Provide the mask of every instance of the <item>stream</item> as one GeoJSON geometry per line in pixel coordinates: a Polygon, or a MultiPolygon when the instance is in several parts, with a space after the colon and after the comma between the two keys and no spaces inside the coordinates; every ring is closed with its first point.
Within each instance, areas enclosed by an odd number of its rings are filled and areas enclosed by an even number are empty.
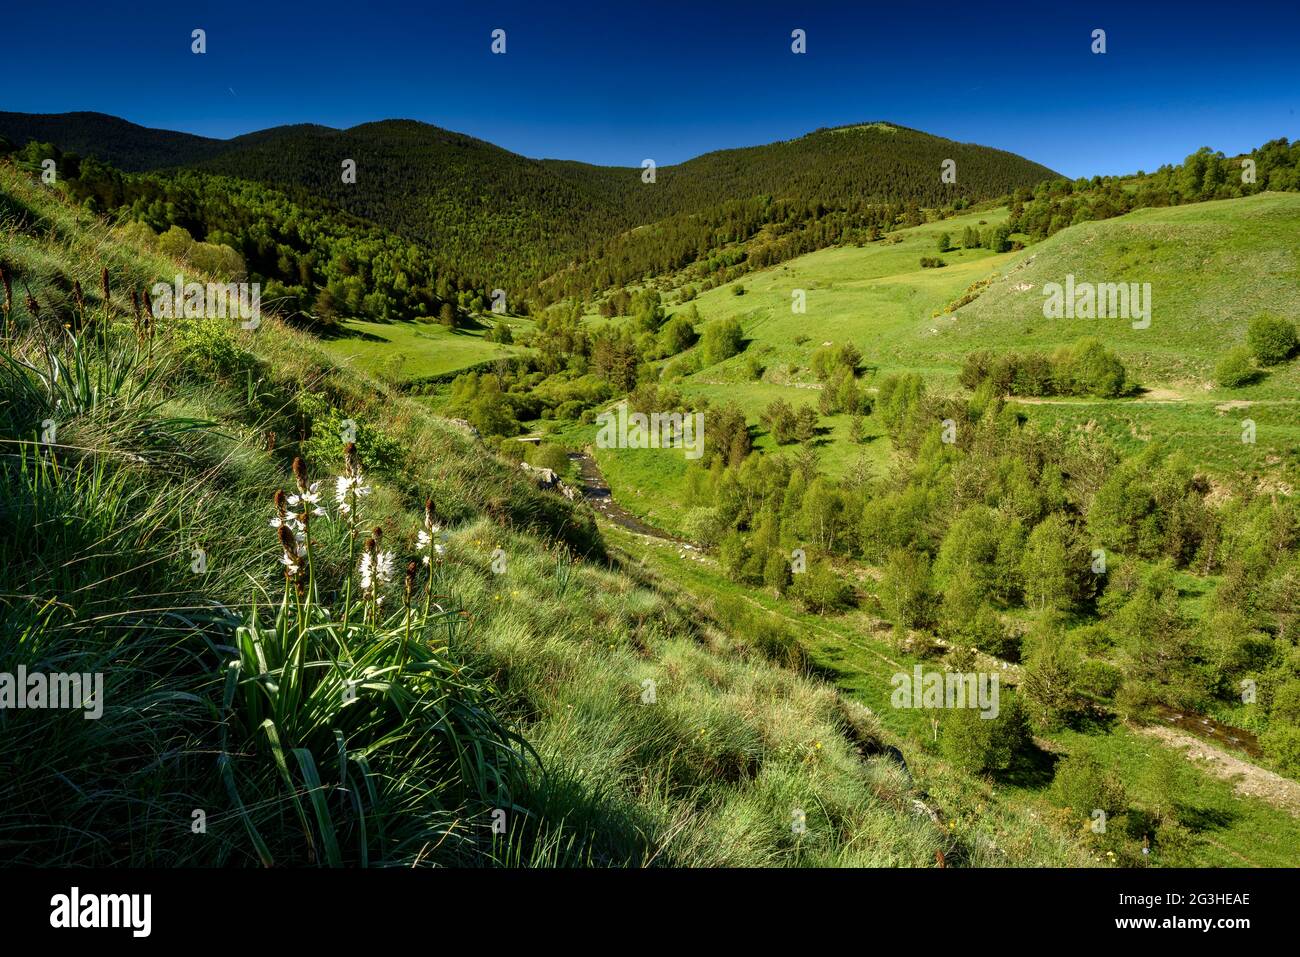
{"type": "Polygon", "coordinates": [[[580,475],[580,491],[584,499],[607,520],[633,533],[658,539],[693,548],[692,543],[654,527],[620,506],[613,500],[612,493],[598,465],[592,456],[585,452],[569,452],[569,459],[578,463],[580,475]]]}

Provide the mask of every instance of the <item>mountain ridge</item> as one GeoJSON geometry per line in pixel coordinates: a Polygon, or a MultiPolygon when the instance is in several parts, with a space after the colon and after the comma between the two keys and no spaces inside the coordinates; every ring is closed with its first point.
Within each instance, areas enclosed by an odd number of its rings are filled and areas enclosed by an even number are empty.
{"type": "Polygon", "coordinates": [[[735,246],[767,230],[769,258],[867,237],[919,216],[919,208],[965,208],[1056,177],[1051,169],[1008,152],[954,141],[882,121],[810,132],[792,140],[716,151],[652,170],[527,157],[469,135],[410,119],[372,121],[341,130],[310,124],[282,126],[221,140],[149,129],[105,114],[34,115],[0,112],[0,134],[18,145],[31,140],[101,160],[127,172],[174,179],[180,169],[228,176],[281,190],[302,206],[319,199],[425,247],[442,266],[488,289],[507,288],[513,300],[560,295],[591,296],[605,289],[720,255],[733,258],[735,246]],[[956,164],[956,181],[940,176],[949,160],[956,164]],[[637,227],[662,224],[650,234],[632,234],[637,227]],[[588,265],[578,276],[566,271],[578,261],[588,265]]]}
{"type": "MultiPolygon", "coordinates": [[[[167,163],[155,163],[136,169],[78,145],[85,135],[70,136],[65,130],[56,134],[56,125],[67,127],[66,121],[82,122],[88,119],[135,133],[152,135],[163,134],[178,141],[224,149],[263,141],[277,134],[301,131],[343,134],[352,133],[367,127],[404,124],[430,129],[491,146],[506,153],[546,165],[569,165],[602,170],[638,171],[639,166],[595,163],[580,159],[555,156],[532,157],[473,135],[409,117],[389,117],[367,121],[348,127],[336,127],[314,122],[287,123],[263,128],[226,138],[205,136],[167,128],[147,126],[116,115],[90,110],[54,113],[30,113],[18,111],[0,111],[0,134],[16,146],[22,146],[28,138],[51,142],[62,150],[89,155],[129,172],[166,168],[167,163]]],[[[820,134],[880,129],[920,134],[957,145],[974,146],[1019,157],[1011,150],[956,140],[886,120],[874,120],[813,129],[793,137],[705,151],[678,162],[659,165],[660,170],[674,169],[706,157],[764,147],[802,142],[820,134]]],[[[1063,175],[1037,163],[1053,177],[1063,175]]]]}

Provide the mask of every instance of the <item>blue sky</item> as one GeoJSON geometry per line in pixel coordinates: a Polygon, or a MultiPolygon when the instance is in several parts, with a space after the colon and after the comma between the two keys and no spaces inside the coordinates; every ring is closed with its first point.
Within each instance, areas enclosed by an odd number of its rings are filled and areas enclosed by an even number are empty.
{"type": "Polygon", "coordinates": [[[223,138],[283,123],[314,122],[339,127],[390,117],[415,118],[482,138],[525,155],[634,166],[648,156],[663,165],[716,149],[796,137],[819,127],[883,119],[948,137],[1011,150],[1072,176],[1127,172],[1176,161],[1203,144],[1232,154],[1276,137],[1300,138],[1300,2],[1224,4],[912,2],[732,2],[659,0],[588,3],[274,3],[101,3],[12,4],[5,14],[3,109],[29,112],[102,111],[144,124],[223,138]],[[490,53],[491,30],[506,29],[507,54],[490,53]],[[207,31],[208,53],[189,52],[193,28],[207,31]],[[1092,29],[1107,30],[1107,53],[1090,53],[1092,29]],[[792,54],[790,33],[806,29],[808,53],[792,54]]]}

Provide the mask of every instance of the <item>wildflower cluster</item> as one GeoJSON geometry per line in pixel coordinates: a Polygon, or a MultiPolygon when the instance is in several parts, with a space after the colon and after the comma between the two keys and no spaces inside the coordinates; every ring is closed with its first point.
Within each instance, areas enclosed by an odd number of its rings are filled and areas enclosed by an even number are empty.
{"type": "MultiPolygon", "coordinates": [[[[393,549],[384,547],[385,534],[382,526],[374,525],[367,534],[361,530],[361,501],[372,493],[362,471],[354,442],[345,444],[343,473],[334,479],[338,518],[344,522],[347,534],[349,568],[356,562],[362,620],[375,623],[384,602],[384,590],[396,581],[398,559],[393,549]]],[[[296,456],[292,468],[296,490],[289,495],[278,489],[273,496],[274,511],[269,525],[276,530],[287,587],[292,585],[300,599],[316,591],[311,572],[314,521],[331,517],[322,502],[321,481],[310,481],[305,461],[296,456]]],[[[420,566],[431,567],[431,553],[441,561],[445,551],[446,533],[435,519],[432,499],[426,499],[423,527],[418,532],[416,551],[422,554],[422,563],[413,559],[406,564],[403,584],[404,606],[410,610],[420,566]]],[[[353,576],[348,575],[345,586],[343,618],[345,625],[353,613],[353,576]]],[[[431,582],[426,581],[426,613],[431,582]]]]}

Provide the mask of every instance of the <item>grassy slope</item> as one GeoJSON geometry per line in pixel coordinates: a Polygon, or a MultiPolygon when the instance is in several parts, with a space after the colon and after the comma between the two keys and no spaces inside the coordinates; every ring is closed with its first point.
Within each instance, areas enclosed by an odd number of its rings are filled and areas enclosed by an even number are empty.
{"type": "MultiPolygon", "coordinates": [[[[890,372],[918,371],[939,387],[956,388],[955,376],[969,350],[1050,350],[1084,336],[1095,336],[1119,354],[1146,394],[1121,400],[1079,399],[1021,402],[1026,412],[1045,426],[1101,427],[1130,451],[1154,439],[1186,452],[1199,467],[1226,479],[1243,472],[1281,481],[1300,459],[1300,362],[1290,362],[1243,389],[1220,390],[1211,382],[1214,364],[1227,349],[1244,341],[1247,321],[1267,308],[1291,318],[1300,314],[1300,195],[1271,193],[1249,198],[1135,212],[1113,220],[1081,224],[1016,254],[964,249],[944,254],[945,269],[919,269],[919,257],[936,254],[935,240],[942,231],[958,240],[965,226],[1000,222],[1005,210],[971,214],[898,232],[904,241],[822,250],[702,294],[696,301],[703,321],[739,317],[750,342],[742,355],[687,377],[676,385],[686,394],[739,403],[756,430],[759,449],[773,445],[758,421],[765,404],[781,395],[795,406],[817,402],[808,358],[824,342],[855,342],[874,371],[867,384],[890,372]],[[1151,328],[1135,331],[1123,320],[1049,320],[1042,318],[1042,283],[1063,282],[1068,272],[1081,281],[1151,282],[1154,306],[1151,328]],[[977,280],[998,277],[976,300],[950,315],[935,316],[977,280]],[[761,381],[747,381],[742,367],[751,354],[766,368],[761,381]],[[1248,415],[1257,423],[1257,444],[1241,443],[1241,420],[1248,415]],[[807,314],[790,312],[794,289],[807,291],[807,314]],[[1249,409],[1223,407],[1229,401],[1250,403],[1249,409]]],[[[627,507],[675,529],[686,464],[641,450],[599,450],[602,468],[627,507]]],[[[890,462],[889,444],[879,423],[866,419],[868,440],[856,449],[848,441],[848,417],[835,415],[821,421],[830,431],[821,444],[823,469],[841,475],[861,457],[879,474],[890,462]]],[[[581,445],[585,432],[571,429],[564,434],[581,445]]]]}
{"type": "MultiPolygon", "coordinates": [[[[794,406],[817,403],[817,382],[809,366],[810,354],[825,343],[855,342],[876,371],[866,379],[868,386],[889,372],[914,371],[932,375],[953,375],[954,366],[930,356],[917,356],[917,345],[933,334],[930,316],[960,296],[970,284],[1007,265],[1016,254],[995,254],[983,249],[949,251],[941,256],[948,265],[940,269],[920,269],[920,257],[937,255],[937,238],[944,232],[958,240],[967,226],[985,229],[1006,219],[1005,208],[968,214],[895,233],[902,241],[822,250],[701,294],[695,302],[704,322],[734,317],[740,320],[749,343],[742,354],[672,384],[686,395],[739,404],[756,433],[755,446],[766,451],[776,447],[758,420],[765,405],[781,396],[794,406]],[[765,367],[761,381],[749,381],[743,367],[751,354],[765,367]],[[792,313],[793,292],[805,290],[807,313],[792,313]],[[742,296],[731,293],[737,284],[746,290],[742,296]]],[[[685,462],[680,456],[661,456],[649,450],[597,450],[597,458],[624,506],[672,530],[680,520],[685,462]]],[[[856,448],[848,441],[849,416],[838,415],[822,418],[821,467],[830,475],[841,475],[861,459],[877,474],[887,468],[892,455],[880,421],[865,419],[867,440],[856,448]]],[[[594,428],[565,430],[562,434],[574,444],[593,443],[594,428]]]]}
{"type": "Polygon", "coordinates": [[[1300,314],[1300,195],[1271,193],[1240,199],[1138,211],[1119,219],[1075,226],[1024,252],[1009,266],[1022,266],[1014,275],[993,284],[982,297],[942,323],[931,348],[917,353],[954,366],[972,348],[1045,350],[1083,335],[1095,335],[1120,355],[1134,378],[1151,393],[1132,400],[1064,402],[1030,410],[1033,415],[1075,426],[1092,420],[1129,448],[1154,439],[1183,450],[1204,469],[1225,476],[1239,471],[1279,474],[1278,461],[1293,469],[1300,460],[1300,363],[1292,362],[1270,371],[1258,383],[1239,389],[1220,389],[1212,382],[1215,363],[1230,347],[1244,343],[1247,321],[1265,310],[1293,319],[1300,314]],[[1078,281],[1151,282],[1153,305],[1151,328],[1135,330],[1121,320],[1047,320],[1042,317],[1042,283],[1063,280],[1072,272],[1078,281]],[[1248,416],[1257,422],[1257,444],[1242,444],[1240,420],[1248,416]],[[1219,408],[1228,401],[1250,402],[1249,410],[1219,408]],[[1017,293],[1019,284],[1033,288],[1017,293]]]}
{"type": "MultiPolygon", "coordinates": [[[[3,599],[13,635],[39,636],[45,662],[111,658],[105,716],[99,723],[23,711],[0,738],[8,773],[0,784],[0,858],[22,863],[250,863],[255,858],[215,769],[221,676],[233,625],[280,579],[276,547],[266,526],[272,489],[292,487],[285,466],[299,428],[316,426],[307,450],[314,477],[326,478],[339,464],[331,429],[343,415],[358,422],[362,445],[389,443],[388,465],[375,469],[364,520],[382,525],[401,562],[411,553],[420,499],[430,493],[451,525],[445,587],[470,622],[450,664],[474,680],[495,711],[523,732],[545,763],[518,798],[530,822],[523,840],[490,852],[504,861],[701,864],[930,864],[940,848],[956,863],[1084,864],[1087,856],[1064,837],[1015,843],[1011,857],[979,840],[966,845],[913,811],[911,787],[888,761],[864,761],[849,739],[871,742],[874,721],[826,687],[764,662],[745,642],[701,619],[691,597],[655,587],[634,567],[601,562],[587,512],[531,489],[511,470],[425,411],[357,370],[339,364],[305,336],[269,318],[255,334],[215,319],[185,333],[164,323],[149,362],[164,370],[144,391],[170,414],[209,418],[217,424],[186,435],[186,456],[129,458],[139,426],[112,402],[61,422],[60,441],[79,447],[40,494],[16,463],[46,410],[5,407],[23,425],[5,436],[9,525],[5,538],[3,599]],[[204,577],[190,572],[189,546],[203,541],[212,562],[204,577]],[[190,834],[191,810],[209,808],[208,839],[190,834]],[[796,840],[789,819],[795,807],[806,809],[808,833],[796,840]],[[41,501],[57,493],[57,522],[40,524],[41,501]],[[643,706],[639,695],[646,677],[657,680],[657,704],[643,706]],[[490,570],[494,547],[505,549],[509,570],[499,578],[490,570]],[[335,408],[333,419],[309,413],[312,397],[335,408]],[[282,437],[274,454],[265,451],[268,426],[282,437]],[[570,562],[563,540],[591,557],[570,562]]],[[[0,166],[0,252],[7,270],[30,288],[46,314],[68,310],[71,279],[94,291],[102,264],[111,270],[115,340],[132,340],[121,290],[176,272],[177,264],[123,242],[6,166],[0,166]]],[[[454,862],[488,850],[486,808],[464,807],[414,822],[414,843],[383,847],[380,862],[454,862]]],[[[300,832],[272,795],[244,792],[245,800],[284,862],[308,860],[300,832]]],[[[24,332],[12,351],[33,356],[32,319],[19,298],[14,318],[24,332]]],[[[277,778],[269,757],[250,741],[244,761],[277,778]]],[[[6,667],[29,656],[11,640],[4,646],[6,667]]]]}

